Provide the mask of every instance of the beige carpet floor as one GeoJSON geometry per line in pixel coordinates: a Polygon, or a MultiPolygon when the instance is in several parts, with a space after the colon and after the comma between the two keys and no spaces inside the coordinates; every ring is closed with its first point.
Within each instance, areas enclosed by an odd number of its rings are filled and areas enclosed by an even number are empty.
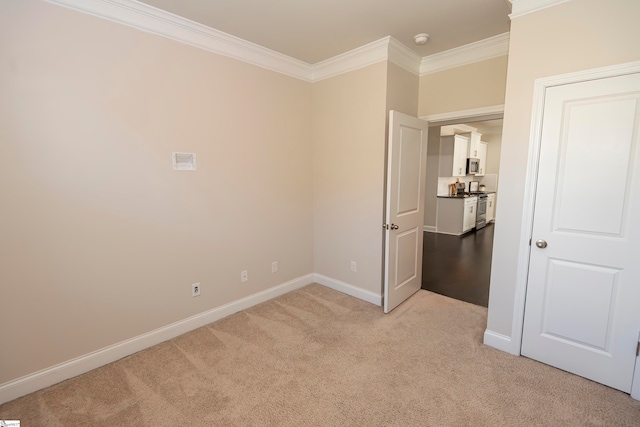
{"type": "Polygon", "coordinates": [[[482,336],[486,323],[486,309],[421,290],[389,315],[384,315],[380,308],[315,284],[290,293],[75,378],[1,405],[0,419],[21,419],[21,426],[427,426],[640,426],[640,403],[618,391],[522,357],[515,357],[482,345],[482,336]]]}

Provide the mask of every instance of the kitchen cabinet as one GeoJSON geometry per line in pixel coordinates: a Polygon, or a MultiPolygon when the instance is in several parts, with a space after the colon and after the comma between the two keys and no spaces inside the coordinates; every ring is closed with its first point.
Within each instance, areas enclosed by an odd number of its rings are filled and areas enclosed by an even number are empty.
{"type": "Polygon", "coordinates": [[[496,221],[495,220],[495,206],[496,194],[494,193],[489,193],[487,196],[487,200],[486,221],[487,223],[496,221]]]}
{"type": "Polygon", "coordinates": [[[469,138],[460,135],[442,136],[440,143],[439,172],[439,176],[447,177],[466,176],[466,163],[469,138]]]}
{"type": "Polygon", "coordinates": [[[450,197],[438,197],[436,229],[438,233],[460,235],[471,230],[475,227],[476,217],[477,197],[458,198],[450,197]]]}
{"type": "Polygon", "coordinates": [[[477,197],[471,197],[466,199],[464,204],[463,227],[463,232],[466,232],[474,228],[476,224],[477,197]]]}
{"type": "Polygon", "coordinates": [[[479,158],[481,148],[480,147],[481,140],[482,134],[477,132],[473,131],[472,132],[464,133],[460,135],[467,137],[469,140],[467,151],[467,158],[479,158]]]}
{"type": "Polygon", "coordinates": [[[481,141],[478,147],[479,170],[480,171],[474,175],[478,176],[482,176],[485,175],[486,167],[486,161],[488,144],[485,142],[481,141]]]}

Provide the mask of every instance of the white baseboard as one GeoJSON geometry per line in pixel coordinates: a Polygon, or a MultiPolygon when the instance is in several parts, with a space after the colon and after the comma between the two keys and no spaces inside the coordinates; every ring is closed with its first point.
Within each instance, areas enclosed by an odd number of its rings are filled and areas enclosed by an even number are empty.
{"type": "Polygon", "coordinates": [[[235,313],[312,283],[315,275],[309,274],[241,299],[173,323],[169,325],[121,342],[84,355],[0,385],[0,404],[4,403],[92,370],[200,327],[235,313]]]}
{"type": "Polygon", "coordinates": [[[505,335],[500,334],[489,330],[485,330],[483,343],[486,345],[508,353],[512,353],[511,342],[511,338],[505,335]]]}
{"type": "Polygon", "coordinates": [[[437,227],[435,226],[430,226],[424,225],[423,227],[423,231],[428,232],[437,233],[437,227]]]}
{"type": "Polygon", "coordinates": [[[314,282],[354,297],[379,306],[382,306],[382,295],[365,290],[346,283],[320,274],[315,273],[313,276],[314,278],[314,282]]]}

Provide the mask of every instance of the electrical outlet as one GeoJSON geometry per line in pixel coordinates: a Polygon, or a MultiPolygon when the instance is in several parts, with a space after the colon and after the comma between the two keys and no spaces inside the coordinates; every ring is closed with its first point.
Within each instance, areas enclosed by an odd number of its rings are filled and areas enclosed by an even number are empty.
{"type": "Polygon", "coordinates": [[[276,273],[278,270],[278,262],[276,261],[271,263],[271,269],[272,273],[276,273]]]}
{"type": "Polygon", "coordinates": [[[195,297],[200,296],[201,289],[200,284],[201,283],[196,283],[192,285],[192,297],[195,297]]]}
{"type": "Polygon", "coordinates": [[[350,268],[352,272],[357,272],[357,265],[356,261],[351,261],[351,263],[350,268]]]}
{"type": "Polygon", "coordinates": [[[241,282],[247,282],[248,280],[248,272],[249,271],[245,270],[241,272],[241,282]]]}

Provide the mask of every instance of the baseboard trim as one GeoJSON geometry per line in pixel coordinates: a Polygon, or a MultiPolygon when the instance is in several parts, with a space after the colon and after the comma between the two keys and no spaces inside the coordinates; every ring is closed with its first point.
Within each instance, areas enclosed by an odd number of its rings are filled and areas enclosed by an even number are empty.
{"type": "Polygon", "coordinates": [[[424,225],[423,227],[423,231],[428,232],[437,233],[437,227],[435,226],[430,226],[424,225]]]}
{"type": "Polygon", "coordinates": [[[376,305],[378,306],[382,306],[382,295],[371,292],[332,278],[316,273],[312,276],[314,277],[314,282],[343,293],[376,305]]]}
{"type": "Polygon", "coordinates": [[[173,323],[155,330],[84,355],[0,385],[0,404],[1,404],[87,372],[165,341],[235,313],[307,285],[314,282],[314,274],[308,274],[252,295],[173,323]]]}
{"type": "Polygon", "coordinates": [[[484,334],[484,339],[483,341],[485,345],[489,346],[508,353],[511,353],[512,347],[511,338],[505,335],[494,332],[487,329],[484,334]]]}

